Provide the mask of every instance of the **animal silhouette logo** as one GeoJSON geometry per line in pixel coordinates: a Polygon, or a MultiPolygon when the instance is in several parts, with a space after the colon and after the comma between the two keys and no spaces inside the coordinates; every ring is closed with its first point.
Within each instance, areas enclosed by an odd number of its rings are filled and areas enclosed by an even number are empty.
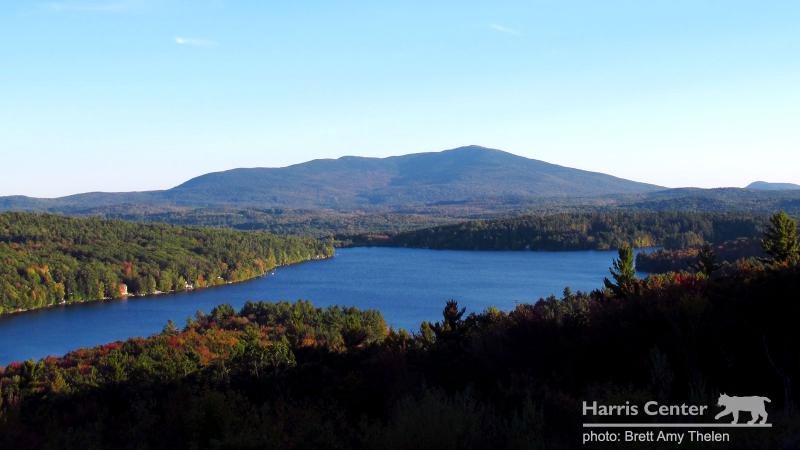
{"type": "Polygon", "coordinates": [[[746,424],[766,423],[768,415],[766,411],[765,404],[771,402],[769,398],[758,396],[749,396],[745,397],[733,396],[729,396],[724,393],[718,398],[718,405],[725,408],[715,416],[715,421],[720,418],[729,414],[733,414],[732,424],[738,423],[739,412],[745,411],[750,413],[753,418],[746,424]]]}

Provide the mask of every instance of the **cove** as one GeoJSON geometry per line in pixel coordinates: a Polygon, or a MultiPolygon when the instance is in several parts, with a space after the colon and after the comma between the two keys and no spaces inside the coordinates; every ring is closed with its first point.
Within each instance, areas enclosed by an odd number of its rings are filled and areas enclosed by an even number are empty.
{"type": "Polygon", "coordinates": [[[62,306],[0,317],[0,364],[63,354],[72,350],[159,332],[170,318],[180,327],[198,310],[207,312],[220,303],[230,303],[237,311],[246,301],[311,300],[315,306],[347,305],[380,310],[390,326],[416,331],[422,320],[439,321],[446,299],[455,299],[470,312],[478,312],[490,306],[510,311],[516,304],[532,302],[551,294],[559,295],[564,287],[586,291],[601,287],[613,259],[617,256],[615,251],[533,252],[519,251],[457,251],[375,247],[338,249],[334,258],[279,268],[272,274],[246,282],[182,293],[62,306]]]}

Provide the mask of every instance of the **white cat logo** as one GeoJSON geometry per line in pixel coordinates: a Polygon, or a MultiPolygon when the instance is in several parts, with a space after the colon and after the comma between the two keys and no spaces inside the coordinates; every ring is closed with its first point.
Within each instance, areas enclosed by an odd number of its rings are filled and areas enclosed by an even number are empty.
{"type": "Polygon", "coordinates": [[[768,415],[765,408],[765,402],[771,402],[769,398],[757,396],[742,397],[734,396],[729,396],[723,393],[718,400],[718,406],[723,406],[724,410],[719,413],[715,416],[715,420],[729,414],[733,414],[733,419],[731,423],[735,424],[738,423],[739,412],[744,411],[749,412],[753,418],[747,424],[766,423],[768,415]],[[758,422],[759,418],[762,421],[758,422]]]}

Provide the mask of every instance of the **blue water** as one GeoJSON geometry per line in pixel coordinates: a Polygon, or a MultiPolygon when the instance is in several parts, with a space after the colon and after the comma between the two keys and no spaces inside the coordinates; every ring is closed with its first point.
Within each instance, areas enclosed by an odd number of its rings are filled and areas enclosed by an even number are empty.
{"type": "Polygon", "coordinates": [[[220,303],[230,303],[237,309],[249,300],[310,300],[317,306],[340,304],[381,310],[389,325],[416,331],[421,320],[438,320],[446,300],[454,298],[469,311],[481,311],[492,304],[504,310],[513,309],[517,303],[534,301],[551,294],[559,295],[567,284],[574,290],[590,290],[600,287],[616,251],[544,252],[483,252],[382,248],[338,249],[335,258],[276,269],[274,274],[243,283],[184,293],[55,307],[0,318],[0,365],[22,360],[62,354],[74,349],[140,336],[147,336],[160,331],[169,318],[180,326],[198,310],[208,311],[220,303]]]}

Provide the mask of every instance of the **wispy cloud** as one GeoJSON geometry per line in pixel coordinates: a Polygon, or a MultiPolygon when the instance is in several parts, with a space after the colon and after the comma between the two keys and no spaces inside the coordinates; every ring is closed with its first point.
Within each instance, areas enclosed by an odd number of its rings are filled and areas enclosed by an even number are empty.
{"type": "Polygon", "coordinates": [[[116,12],[127,11],[133,8],[135,2],[129,1],[106,1],[84,2],[64,1],[66,2],[52,2],[40,4],[40,8],[45,11],[54,12],[116,12]]]}
{"type": "Polygon", "coordinates": [[[207,39],[184,37],[178,36],[174,38],[174,42],[178,45],[187,46],[197,47],[210,48],[218,46],[218,43],[215,41],[207,39]]]}
{"type": "Polygon", "coordinates": [[[495,31],[506,34],[517,36],[521,36],[521,32],[515,29],[500,24],[494,23],[489,24],[489,28],[495,31]]]}

